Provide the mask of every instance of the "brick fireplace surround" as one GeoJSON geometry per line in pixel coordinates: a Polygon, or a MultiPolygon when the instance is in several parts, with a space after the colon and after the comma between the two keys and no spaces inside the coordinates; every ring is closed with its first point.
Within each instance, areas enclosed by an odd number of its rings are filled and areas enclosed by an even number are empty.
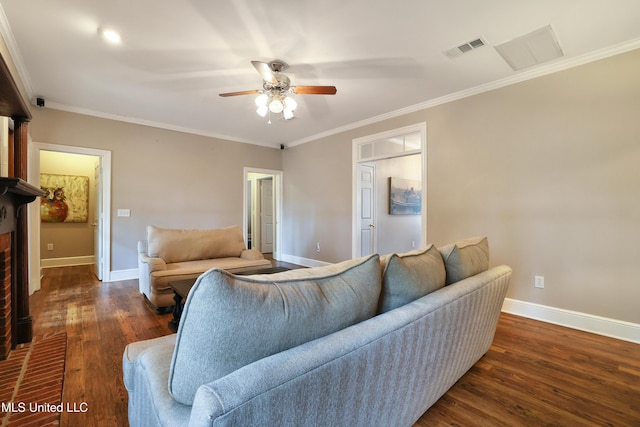
{"type": "Polygon", "coordinates": [[[5,233],[0,236],[0,360],[5,360],[8,356],[9,351],[12,347],[11,326],[11,268],[10,245],[11,244],[10,233],[5,233]]]}

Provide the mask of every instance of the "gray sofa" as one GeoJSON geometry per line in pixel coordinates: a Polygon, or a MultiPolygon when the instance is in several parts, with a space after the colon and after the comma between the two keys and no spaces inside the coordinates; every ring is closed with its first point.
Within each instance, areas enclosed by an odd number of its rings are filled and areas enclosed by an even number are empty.
{"type": "Polygon", "coordinates": [[[138,242],[138,256],[139,290],[154,308],[171,307],[174,303],[174,293],[168,283],[172,281],[196,278],[211,268],[220,268],[228,271],[239,272],[271,267],[272,263],[255,249],[246,250],[241,228],[236,226],[214,229],[173,229],[147,226],[147,239],[138,242]]]}
{"type": "Polygon", "coordinates": [[[284,273],[242,277],[215,269],[202,274],[189,294],[177,334],[127,345],[123,357],[124,382],[129,394],[129,422],[133,426],[410,426],[486,353],[491,345],[511,274],[509,266],[490,267],[487,238],[475,238],[437,249],[433,246],[401,255],[373,256],[324,267],[289,271],[284,273]]]}

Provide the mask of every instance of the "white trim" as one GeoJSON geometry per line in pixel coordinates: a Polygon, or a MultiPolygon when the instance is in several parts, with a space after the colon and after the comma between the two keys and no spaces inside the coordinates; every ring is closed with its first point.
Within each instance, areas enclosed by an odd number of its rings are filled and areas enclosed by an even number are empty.
{"type": "MultiPolygon", "coordinates": [[[[139,279],[139,274],[137,268],[134,269],[116,270],[110,272],[110,276],[108,281],[111,282],[139,279]]],[[[107,282],[104,279],[103,282],[107,282]]]]}
{"type": "Polygon", "coordinates": [[[325,266],[333,264],[331,263],[305,258],[287,254],[281,254],[282,258],[281,261],[295,264],[306,267],[320,267],[325,266]]]}
{"type": "Polygon", "coordinates": [[[523,301],[506,298],[503,304],[502,311],[508,313],[584,331],[640,344],[640,324],[622,321],[569,310],[562,309],[523,301]]]}
{"type": "Polygon", "coordinates": [[[351,214],[352,220],[352,258],[359,257],[360,237],[358,231],[358,204],[359,182],[358,173],[359,155],[359,146],[366,143],[417,132],[420,132],[421,138],[421,148],[418,153],[422,155],[422,210],[421,214],[422,228],[421,232],[422,246],[426,245],[427,239],[427,167],[428,163],[427,136],[427,122],[423,122],[406,126],[358,138],[352,139],[352,210],[351,214]]]}
{"type": "MultiPolygon", "coordinates": [[[[582,55],[556,61],[546,66],[537,67],[531,70],[520,72],[500,80],[427,101],[404,108],[379,115],[286,143],[287,147],[292,147],[333,135],[425,109],[524,81],[582,65],[634,50],[640,47],[640,37],[582,55]]],[[[273,144],[266,144],[259,141],[251,141],[220,134],[135,118],[111,114],[47,101],[47,108],[50,108],[87,115],[181,132],[185,133],[274,148],[273,144]]],[[[0,33],[3,37],[29,98],[33,96],[30,79],[3,9],[0,5],[0,33]]]]}
{"type": "Polygon", "coordinates": [[[243,167],[243,204],[242,231],[245,242],[248,241],[247,231],[248,227],[247,220],[248,216],[247,193],[247,184],[249,172],[258,174],[271,175],[274,177],[275,213],[275,243],[273,251],[273,258],[280,261],[282,244],[282,219],[283,205],[282,201],[283,189],[283,172],[279,170],[264,169],[248,167],[243,167]]]}
{"type": "MultiPolygon", "coordinates": [[[[102,281],[107,282],[112,281],[110,277],[111,271],[111,151],[75,146],[70,146],[36,142],[31,143],[32,149],[28,169],[35,185],[39,185],[40,163],[40,151],[51,151],[96,156],[102,158],[102,171],[103,193],[102,198],[103,220],[102,238],[103,260],[102,264],[103,268],[103,276],[102,281]]],[[[35,220],[30,223],[33,227],[34,231],[31,236],[29,244],[32,248],[40,248],[40,222],[35,220]]],[[[39,203],[33,203],[30,205],[31,213],[35,218],[39,218],[39,203]]],[[[34,291],[40,288],[38,284],[34,291]]]]}
{"type": "Polygon", "coordinates": [[[56,258],[42,259],[40,262],[40,266],[42,269],[49,268],[70,266],[87,265],[91,265],[95,263],[95,256],[92,255],[88,256],[80,256],[70,257],[56,258]]]}
{"type": "Polygon", "coordinates": [[[4,40],[10,55],[26,92],[26,97],[30,99],[33,95],[33,91],[30,77],[19,49],[18,49],[16,41],[9,22],[3,8],[0,5],[0,33],[4,40]]]}
{"type": "Polygon", "coordinates": [[[492,82],[430,100],[417,104],[372,117],[287,143],[287,147],[292,147],[344,132],[367,126],[387,120],[444,104],[529,80],[586,64],[630,51],[640,47],[640,38],[616,45],[583,55],[557,61],[549,65],[537,67],[531,70],[518,72],[511,76],[492,82]]]}
{"type": "Polygon", "coordinates": [[[118,121],[172,131],[195,135],[248,144],[262,146],[270,148],[277,148],[274,144],[263,143],[244,139],[228,135],[175,125],[138,118],[102,112],[85,108],[68,105],[46,100],[46,108],[48,108],[95,117],[118,121]]]}

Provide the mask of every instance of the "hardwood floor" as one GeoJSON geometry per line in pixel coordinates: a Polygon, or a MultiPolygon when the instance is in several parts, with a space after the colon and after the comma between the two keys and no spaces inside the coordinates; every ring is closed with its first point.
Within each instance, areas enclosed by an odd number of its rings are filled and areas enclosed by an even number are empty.
{"type": "MultiPolygon", "coordinates": [[[[502,313],[494,342],[489,352],[424,415],[414,426],[521,426],[546,425],[569,426],[640,426],[640,345],[586,333],[502,313]]],[[[126,343],[170,334],[167,324],[171,314],[158,315],[146,305],[138,292],[136,280],[107,283],[98,282],[88,266],[45,269],[42,289],[31,296],[31,313],[33,317],[35,335],[64,330],[68,333],[68,349],[63,402],[88,404],[87,413],[62,413],[61,426],[127,426],[127,397],[122,378],[121,357],[126,343]]]]}
{"type": "Polygon", "coordinates": [[[86,402],[88,409],[87,413],[62,413],[61,426],[128,426],[127,411],[127,396],[122,377],[122,356],[124,348],[128,343],[170,334],[167,324],[171,314],[158,315],[144,302],[138,291],[137,280],[103,283],[97,280],[89,266],[44,269],[41,290],[33,294],[30,301],[34,327],[34,335],[66,330],[68,338],[66,369],[63,393],[63,402],[78,403],[86,402]]]}
{"type": "Polygon", "coordinates": [[[492,347],[486,355],[464,376],[417,422],[416,426],[439,426],[451,425],[470,426],[640,426],[640,345],[575,330],[502,313],[492,347]]]}

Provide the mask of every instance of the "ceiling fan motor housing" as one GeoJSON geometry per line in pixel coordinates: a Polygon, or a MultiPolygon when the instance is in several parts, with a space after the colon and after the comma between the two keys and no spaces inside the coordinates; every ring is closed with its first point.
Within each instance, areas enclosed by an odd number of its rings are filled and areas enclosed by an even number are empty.
{"type": "Polygon", "coordinates": [[[275,84],[264,80],[263,87],[266,91],[272,91],[276,90],[277,91],[284,92],[288,90],[290,86],[290,79],[285,75],[279,74],[275,74],[277,81],[275,84]]]}

